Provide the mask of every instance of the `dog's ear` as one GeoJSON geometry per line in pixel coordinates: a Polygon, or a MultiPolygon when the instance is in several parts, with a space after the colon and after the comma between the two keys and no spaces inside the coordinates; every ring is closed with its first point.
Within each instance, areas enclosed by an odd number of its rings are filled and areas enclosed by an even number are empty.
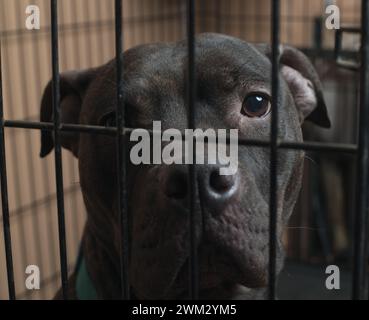
{"type": "MultiPolygon", "coordinates": [[[[331,125],[324,99],[322,85],[319,79],[319,77],[314,67],[308,58],[298,49],[285,45],[280,45],[280,58],[281,72],[292,93],[297,108],[299,113],[301,124],[305,119],[325,128],[330,128],[331,125]]],[[[270,58],[271,54],[270,45],[260,44],[255,47],[270,58]]]]}
{"type": "MultiPolygon", "coordinates": [[[[95,74],[94,69],[87,69],[89,70],[67,72],[60,75],[60,117],[61,123],[72,124],[78,124],[79,122],[81,108],[85,93],[89,85],[95,74]]],[[[44,91],[41,102],[40,119],[41,122],[53,122],[53,112],[52,99],[53,95],[52,90],[52,79],[47,85],[44,91]]],[[[61,145],[72,152],[74,156],[78,157],[79,134],[72,132],[61,132],[61,145]]],[[[44,157],[52,151],[54,144],[53,131],[41,130],[41,144],[40,157],[44,157]]]]}

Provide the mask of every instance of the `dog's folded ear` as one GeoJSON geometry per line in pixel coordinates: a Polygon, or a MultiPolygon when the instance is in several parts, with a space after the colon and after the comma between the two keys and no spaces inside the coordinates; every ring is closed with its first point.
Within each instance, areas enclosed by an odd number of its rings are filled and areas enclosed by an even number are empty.
{"type": "MultiPolygon", "coordinates": [[[[86,91],[95,74],[94,69],[87,69],[89,70],[67,72],[60,75],[60,117],[61,123],[68,124],[78,124],[83,100],[86,91]]],[[[53,96],[52,87],[52,79],[47,85],[44,91],[41,102],[40,119],[41,122],[53,122],[53,109],[52,100],[53,96]]],[[[72,132],[61,132],[61,145],[72,152],[77,158],[78,156],[79,134],[72,132]]],[[[41,130],[41,144],[40,157],[44,157],[52,151],[54,144],[53,131],[41,130]]]]}
{"type": "MultiPolygon", "coordinates": [[[[318,75],[314,67],[308,58],[299,50],[290,46],[284,45],[280,45],[280,58],[281,72],[292,93],[297,108],[299,113],[301,123],[305,120],[310,121],[324,128],[330,128],[331,125],[323,95],[322,85],[318,75]]],[[[270,46],[265,44],[259,44],[255,47],[270,58],[271,54],[270,46]]]]}

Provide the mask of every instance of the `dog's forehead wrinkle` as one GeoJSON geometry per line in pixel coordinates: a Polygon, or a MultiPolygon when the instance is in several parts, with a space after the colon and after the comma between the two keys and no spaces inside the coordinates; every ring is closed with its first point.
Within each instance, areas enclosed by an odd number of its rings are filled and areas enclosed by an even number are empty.
{"type": "Polygon", "coordinates": [[[217,66],[216,68],[207,60],[197,66],[198,71],[197,74],[197,79],[200,93],[208,93],[210,94],[220,90],[235,90],[239,87],[247,87],[259,85],[266,87],[270,87],[270,76],[268,72],[265,72],[265,67],[262,68],[263,72],[257,69],[257,65],[250,61],[244,62],[246,60],[238,61],[231,57],[225,57],[227,56],[221,58],[225,59],[225,66],[217,66]]]}
{"type": "MultiPolygon", "coordinates": [[[[226,87],[234,87],[237,83],[239,77],[243,75],[252,81],[258,79],[262,81],[267,81],[269,76],[265,70],[270,68],[270,62],[266,59],[262,59],[262,54],[251,45],[243,41],[230,37],[225,37],[217,35],[205,34],[197,37],[196,42],[196,59],[197,75],[200,86],[205,85],[211,80],[219,83],[226,87]]],[[[187,64],[187,48],[182,42],[174,46],[157,46],[155,51],[151,45],[146,49],[144,45],[132,51],[128,51],[127,55],[132,58],[129,59],[134,61],[133,52],[137,55],[136,60],[129,69],[140,75],[141,81],[151,88],[155,88],[158,91],[165,87],[178,88],[186,82],[187,64]]],[[[127,78],[131,77],[128,73],[127,78]]]]}
{"type": "Polygon", "coordinates": [[[225,62],[231,63],[231,67],[236,61],[238,67],[243,65],[260,68],[270,67],[270,60],[263,54],[252,44],[236,38],[230,37],[226,38],[216,35],[213,37],[199,36],[196,40],[197,52],[200,57],[200,61],[213,60],[219,59],[218,64],[225,62]]]}

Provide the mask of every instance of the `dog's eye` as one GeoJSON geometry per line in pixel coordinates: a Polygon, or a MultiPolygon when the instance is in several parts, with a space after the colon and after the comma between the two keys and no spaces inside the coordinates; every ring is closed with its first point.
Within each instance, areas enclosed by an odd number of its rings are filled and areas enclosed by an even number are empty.
{"type": "Polygon", "coordinates": [[[116,116],[116,112],[111,112],[107,114],[103,116],[102,116],[99,122],[99,123],[101,126],[110,127],[116,127],[117,125],[116,116]]]}
{"type": "Polygon", "coordinates": [[[260,94],[251,94],[246,97],[243,103],[242,108],[242,113],[247,116],[252,118],[259,117],[264,117],[269,113],[271,108],[271,104],[270,100],[266,95],[260,94]]]}

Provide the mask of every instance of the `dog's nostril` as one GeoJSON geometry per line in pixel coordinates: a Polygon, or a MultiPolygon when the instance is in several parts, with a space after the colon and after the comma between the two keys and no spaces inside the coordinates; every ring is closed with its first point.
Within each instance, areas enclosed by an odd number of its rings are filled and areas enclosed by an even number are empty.
{"type": "Polygon", "coordinates": [[[233,175],[220,175],[219,173],[219,169],[215,169],[217,170],[212,171],[210,175],[210,187],[215,191],[218,193],[224,193],[231,189],[235,182],[235,179],[233,175]]]}
{"type": "Polygon", "coordinates": [[[175,199],[182,199],[186,197],[187,195],[187,177],[181,172],[173,172],[168,178],[165,189],[165,192],[168,197],[175,199]]]}

